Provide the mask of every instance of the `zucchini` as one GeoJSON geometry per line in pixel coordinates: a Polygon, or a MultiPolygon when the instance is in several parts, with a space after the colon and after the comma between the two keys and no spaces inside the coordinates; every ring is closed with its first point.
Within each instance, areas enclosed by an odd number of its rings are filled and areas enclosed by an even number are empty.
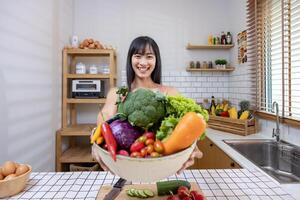
{"type": "Polygon", "coordinates": [[[158,195],[160,196],[164,195],[168,195],[172,193],[175,194],[177,194],[177,191],[180,186],[184,186],[188,188],[189,189],[191,188],[191,184],[187,181],[183,180],[172,180],[168,181],[164,181],[158,182],[156,183],[158,195]]]}

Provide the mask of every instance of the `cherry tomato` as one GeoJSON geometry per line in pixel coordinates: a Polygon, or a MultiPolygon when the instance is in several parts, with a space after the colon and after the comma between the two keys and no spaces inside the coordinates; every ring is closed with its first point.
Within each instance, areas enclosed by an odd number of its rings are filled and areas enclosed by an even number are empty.
{"type": "Polygon", "coordinates": [[[167,197],[167,200],[180,200],[177,196],[173,195],[171,195],[167,197]]]}
{"type": "Polygon", "coordinates": [[[144,136],[141,136],[136,140],[143,143],[145,143],[145,142],[147,139],[147,137],[143,135],[144,136]]]}
{"type": "Polygon", "coordinates": [[[136,141],[138,142],[135,142],[131,145],[130,150],[130,152],[139,152],[142,148],[146,147],[145,146],[143,142],[136,141]]]}
{"type": "Polygon", "coordinates": [[[151,154],[154,150],[154,146],[151,144],[146,147],[147,149],[148,154],[151,154]]]}
{"type": "Polygon", "coordinates": [[[154,150],[159,153],[162,154],[164,151],[164,147],[161,141],[157,140],[154,142],[154,150]]]}
{"type": "Polygon", "coordinates": [[[190,196],[189,193],[189,189],[188,188],[184,186],[180,186],[177,191],[177,193],[180,198],[189,197],[190,196]]]}
{"type": "Polygon", "coordinates": [[[142,157],[140,152],[133,152],[130,154],[130,158],[131,157],[141,158],[142,157]]]}
{"type": "Polygon", "coordinates": [[[154,141],[155,137],[155,134],[152,132],[145,132],[143,135],[147,137],[147,139],[153,139],[154,141]]]}
{"type": "Polygon", "coordinates": [[[148,145],[152,144],[153,145],[154,144],[154,140],[150,138],[148,139],[146,139],[145,144],[145,145],[149,146],[148,145]]]}
{"type": "Polygon", "coordinates": [[[190,193],[193,199],[196,200],[204,200],[205,199],[203,195],[200,194],[196,191],[191,191],[190,193]]]}
{"type": "Polygon", "coordinates": [[[148,152],[147,151],[147,147],[144,147],[143,150],[142,148],[140,152],[142,157],[145,157],[146,156],[148,152]]]}
{"type": "Polygon", "coordinates": [[[153,152],[149,155],[152,157],[160,157],[162,155],[157,152],[153,152]]]}

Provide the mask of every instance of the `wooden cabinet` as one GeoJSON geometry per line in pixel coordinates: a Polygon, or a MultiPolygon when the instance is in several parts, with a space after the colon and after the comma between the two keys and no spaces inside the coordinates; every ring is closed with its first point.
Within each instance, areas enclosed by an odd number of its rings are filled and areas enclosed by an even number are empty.
{"type": "Polygon", "coordinates": [[[237,168],[241,168],[239,164],[237,163],[232,159],[218,147],[208,138],[207,137],[203,140],[198,142],[198,147],[203,154],[203,157],[200,159],[195,159],[195,164],[189,169],[226,169],[237,168]]]}
{"type": "MultiPolygon", "coordinates": [[[[226,50],[230,49],[235,46],[233,44],[223,45],[197,45],[188,43],[188,44],[186,47],[187,50],[226,50]]],[[[235,70],[235,68],[231,66],[226,66],[226,68],[225,69],[207,68],[192,68],[188,67],[187,66],[186,71],[191,72],[195,72],[199,71],[206,72],[230,72],[235,70]]]]}
{"type": "Polygon", "coordinates": [[[56,171],[68,171],[69,165],[75,163],[86,163],[84,164],[96,163],[91,156],[91,147],[89,144],[89,138],[92,130],[96,125],[96,115],[95,118],[95,124],[77,124],[78,105],[83,104],[87,105],[90,104],[104,104],[106,100],[105,98],[72,98],[71,92],[72,88],[72,80],[102,80],[109,85],[106,89],[116,86],[116,58],[114,50],[92,49],[63,49],[62,84],[62,128],[56,131],[56,171]],[[89,61],[96,62],[102,59],[105,59],[109,66],[109,73],[102,74],[99,71],[98,74],[76,74],[76,63],[81,61],[82,58],[84,63],[89,61]]]}

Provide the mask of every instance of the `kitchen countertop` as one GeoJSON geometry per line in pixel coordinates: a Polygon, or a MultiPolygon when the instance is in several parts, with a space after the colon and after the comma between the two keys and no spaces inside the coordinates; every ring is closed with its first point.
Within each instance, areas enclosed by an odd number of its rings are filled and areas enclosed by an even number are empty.
{"type": "Polygon", "coordinates": [[[207,129],[206,136],[220,148],[229,156],[234,160],[241,166],[246,169],[251,170],[255,170],[259,171],[270,178],[271,179],[277,184],[279,184],[283,190],[284,190],[290,194],[296,199],[300,199],[300,183],[298,184],[294,183],[290,184],[280,184],[273,178],[267,174],[253,163],[243,156],[238,152],[224,142],[223,140],[228,139],[273,139],[270,137],[268,137],[264,134],[259,133],[246,136],[242,136],[216,130],[212,129],[207,129]]]}
{"type": "MultiPolygon", "coordinates": [[[[280,199],[289,200],[294,198],[281,188],[281,186],[264,173],[255,169],[250,170],[246,169],[215,169],[210,170],[186,170],[180,175],[175,175],[168,178],[170,180],[178,179],[185,180],[192,182],[197,182],[208,200],[217,199],[264,199],[280,199]]],[[[48,172],[32,173],[24,191],[15,196],[14,196],[9,199],[20,199],[24,200],[29,199],[74,199],[78,200],[85,199],[89,200],[96,199],[99,189],[104,185],[112,185],[120,178],[111,174],[110,172],[100,172],[48,172]]]]}

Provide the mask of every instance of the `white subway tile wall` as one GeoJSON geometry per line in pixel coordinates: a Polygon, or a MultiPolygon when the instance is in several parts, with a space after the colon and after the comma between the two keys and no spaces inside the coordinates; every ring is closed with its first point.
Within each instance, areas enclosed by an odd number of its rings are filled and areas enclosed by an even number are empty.
{"type": "MultiPolygon", "coordinates": [[[[228,91],[229,92],[228,85],[229,87],[229,77],[228,73],[220,72],[194,72],[178,71],[174,72],[163,71],[162,74],[162,84],[165,85],[174,87],[178,89],[180,93],[186,96],[194,99],[198,102],[202,102],[206,98],[211,98],[211,96],[215,96],[215,98],[220,99],[229,99],[228,91]]],[[[122,81],[121,85],[126,85],[126,72],[122,69],[122,81]]]]}

